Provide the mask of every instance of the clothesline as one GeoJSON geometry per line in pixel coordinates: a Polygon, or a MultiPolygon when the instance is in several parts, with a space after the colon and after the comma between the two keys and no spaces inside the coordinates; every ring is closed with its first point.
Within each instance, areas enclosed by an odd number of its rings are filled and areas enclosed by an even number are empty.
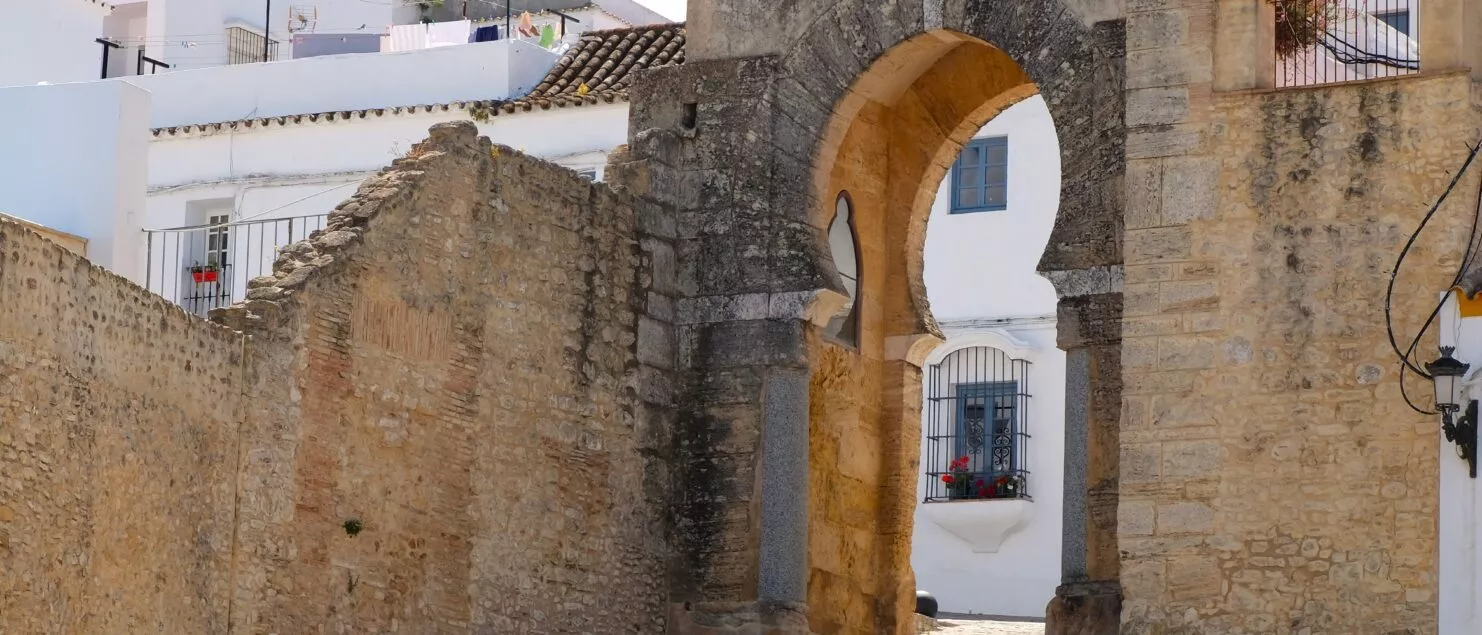
{"type": "Polygon", "coordinates": [[[544,24],[537,28],[530,14],[526,12],[521,14],[518,25],[514,27],[515,34],[512,38],[497,25],[476,27],[472,20],[463,20],[425,24],[395,25],[388,28],[388,33],[382,36],[381,52],[399,52],[479,42],[496,41],[501,39],[534,40],[543,48],[559,53],[569,44],[564,41],[564,34],[558,35],[553,24],[544,24]]]}

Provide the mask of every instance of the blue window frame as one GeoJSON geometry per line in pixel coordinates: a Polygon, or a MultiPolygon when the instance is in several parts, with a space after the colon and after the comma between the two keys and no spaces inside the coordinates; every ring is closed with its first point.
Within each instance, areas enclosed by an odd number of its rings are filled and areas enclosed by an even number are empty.
{"type": "Polygon", "coordinates": [[[1011,476],[1021,469],[1017,440],[1019,431],[1018,411],[1019,391],[1017,381],[958,384],[956,391],[955,457],[968,457],[968,468],[975,476],[989,481],[1004,476],[1011,476]]]}
{"type": "Polygon", "coordinates": [[[1008,137],[989,138],[975,139],[967,144],[952,169],[951,186],[951,214],[1007,210],[1007,193],[1008,137]]]}

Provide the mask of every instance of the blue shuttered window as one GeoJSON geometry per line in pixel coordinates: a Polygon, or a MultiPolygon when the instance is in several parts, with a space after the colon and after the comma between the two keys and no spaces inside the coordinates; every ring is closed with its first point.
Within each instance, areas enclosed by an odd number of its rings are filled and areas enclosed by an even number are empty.
{"type": "Polygon", "coordinates": [[[994,138],[974,139],[965,146],[952,170],[951,183],[951,214],[989,211],[1001,211],[1007,209],[1007,136],[994,138]]]}

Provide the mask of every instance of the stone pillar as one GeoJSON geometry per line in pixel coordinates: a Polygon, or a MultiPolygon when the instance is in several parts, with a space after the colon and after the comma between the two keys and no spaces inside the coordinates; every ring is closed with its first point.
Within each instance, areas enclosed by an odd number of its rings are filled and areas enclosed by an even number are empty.
{"type": "Polygon", "coordinates": [[[807,231],[780,229],[773,217],[771,195],[774,185],[770,167],[756,158],[770,156],[772,60],[762,58],[746,60],[701,60],[643,75],[635,86],[626,169],[614,181],[662,210],[648,235],[665,235],[673,251],[641,245],[647,253],[671,254],[675,275],[673,311],[675,415],[664,458],[669,462],[674,555],[670,559],[669,633],[807,633],[809,398],[808,332],[821,304],[840,306],[843,300],[812,291],[816,286],[786,278],[778,249],[807,231]]]}
{"type": "Polygon", "coordinates": [[[1473,0],[1427,0],[1419,3],[1419,39],[1422,70],[1440,72],[1465,69],[1471,69],[1473,79],[1482,79],[1482,7],[1473,0]]]}
{"type": "Polygon", "coordinates": [[[1275,19],[1274,8],[1268,0],[1219,0],[1215,6],[1214,53],[1214,91],[1230,91],[1274,88],[1276,79],[1275,40],[1275,19]]]}
{"type": "Polygon", "coordinates": [[[1059,347],[1067,352],[1065,433],[1066,437],[1065,484],[1063,504],[1062,583],[1047,609],[1047,635],[1114,635],[1120,631],[1121,593],[1117,536],[1120,446],[1119,440],[1122,388],[1121,365],[1122,292],[1120,271],[1108,270],[1051,273],[1050,277],[1062,295],[1059,307],[1059,347]]]}

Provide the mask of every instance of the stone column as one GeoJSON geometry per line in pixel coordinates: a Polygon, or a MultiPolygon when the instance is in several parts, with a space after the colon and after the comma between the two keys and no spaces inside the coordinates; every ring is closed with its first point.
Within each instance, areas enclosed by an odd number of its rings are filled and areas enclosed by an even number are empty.
{"type": "Polygon", "coordinates": [[[1065,483],[1063,505],[1062,584],[1047,609],[1047,635],[1114,635],[1120,631],[1121,599],[1119,552],[1117,546],[1117,514],[1120,452],[1119,435],[1122,390],[1121,361],[1122,296],[1120,268],[1090,271],[1058,272],[1049,275],[1060,293],[1058,346],[1067,352],[1065,435],[1065,483]]]}
{"type": "Polygon", "coordinates": [[[1275,66],[1275,17],[1273,5],[1267,0],[1221,0],[1215,5],[1214,54],[1215,65],[1213,87],[1216,92],[1274,88],[1276,79],[1275,66]]]}
{"type": "Polygon", "coordinates": [[[1482,7],[1472,0],[1427,0],[1419,3],[1419,39],[1422,70],[1440,72],[1465,69],[1471,69],[1473,79],[1482,79],[1482,7]]]}
{"type": "Polygon", "coordinates": [[[772,211],[773,174],[761,157],[770,156],[772,60],[761,58],[746,60],[700,60],[642,75],[633,89],[627,169],[614,181],[658,207],[667,226],[647,232],[671,237],[675,281],[673,309],[675,413],[669,447],[662,450],[669,465],[674,554],[670,557],[669,633],[807,633],[809,402],[808,334],[814,314],[830,315],[844,300],[784,275],[798,266],[781,258],[782,245],[810,242],[804,227],[781,228],[772,211]]]}

